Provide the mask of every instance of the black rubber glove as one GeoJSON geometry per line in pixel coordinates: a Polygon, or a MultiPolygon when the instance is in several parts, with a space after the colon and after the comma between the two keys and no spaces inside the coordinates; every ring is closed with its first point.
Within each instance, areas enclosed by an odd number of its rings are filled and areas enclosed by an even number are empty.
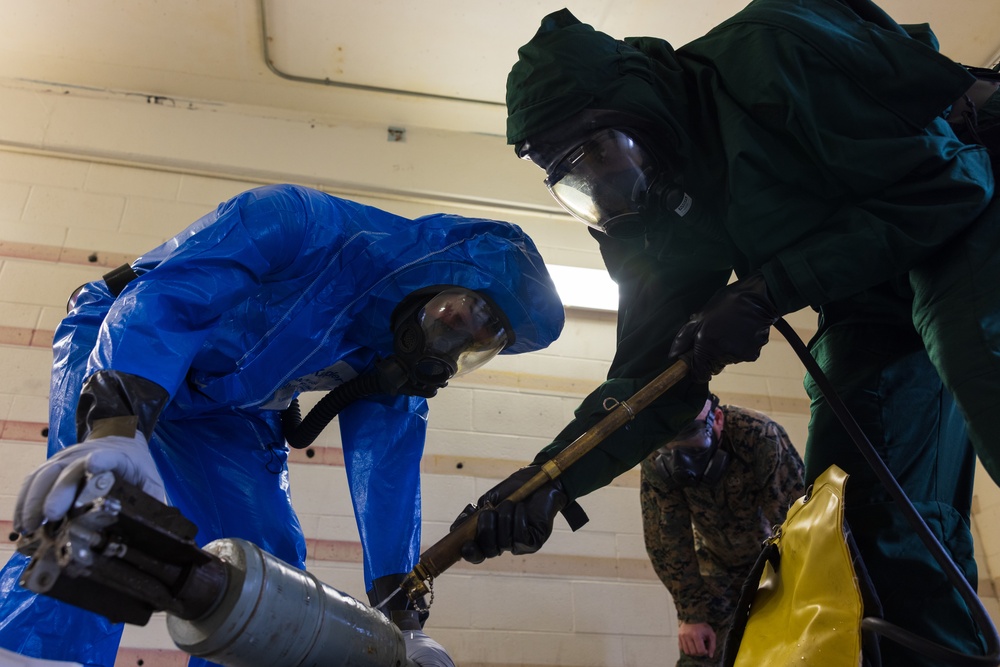
{"type": "Polygon", "coordinates": [[[114,370],[102,370],[93,374],[85,381],[81,391],[76,414],[77,438],[81,441],[109,431],[116,435],[132,436],[135,430],[142,433],[148,442],[151,438],[154,426],[160,413],[170,399],[169,393],[157,384],[142,377],[114,370]]]}
{"type": "Polygon", "coordinates": [[[399,587],[406,575],[400,572],[399,574],[387,575],[374,579],[372,583],[372,588],[366,591],[371,607],[384,603],[380,610],[401,630],[421,630],[429,615],[426,604],[421,596],[420,600],[420,610],[399,587]]]}
{"type": "Polygon", "coordinates": [[[708,383],[712,375],[720,373],[726,365],[741,362],[753,361],[759,358],[761,348],[768,342],[770,328],[780,315],[768,294],[763,276],[757,273],[735,282],[717,291],[699,312],[691,316],[690,320],[680,329],[672,344],[670,356],[683,358],[689,365],[692,379],[699,383],[708,383]]]}
{"type": "Polygon", "coordinates": [[[529,554],[538,551],[551,534],[555,517],[568,503],[568,497],[558,479],[546,483],[521,502],[501,501],[522,486],[540,471],[540,466],[531,465],[517,471],[481,497],[475,506],[470,505],[456,518],[451,527],[452,531],[479,508],[485,508],[478,513],[475,539],[464,543],[461,550],[464,560],[477,564],[508,551],[516,555],[529,554]]]}

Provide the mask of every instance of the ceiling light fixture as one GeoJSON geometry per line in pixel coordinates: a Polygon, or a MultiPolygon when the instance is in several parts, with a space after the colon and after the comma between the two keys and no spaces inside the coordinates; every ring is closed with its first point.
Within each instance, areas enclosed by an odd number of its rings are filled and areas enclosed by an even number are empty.
{"type": "Polygon", "coordinates": [[[546,265],[560,297],[566,307],[616,312],[618,308],[618,287],[612,280],[606,270],[558,265],[546,265]]]}

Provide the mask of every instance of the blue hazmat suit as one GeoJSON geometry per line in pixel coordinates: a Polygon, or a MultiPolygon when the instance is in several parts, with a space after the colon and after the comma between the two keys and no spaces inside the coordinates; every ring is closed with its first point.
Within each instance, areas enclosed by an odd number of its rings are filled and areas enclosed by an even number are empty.
{"type": "MultiPolygon", "coordinates": [[[[276,184],[237,195],[131,265],[137,275],[115,299],[103,280],[87,284],[56,331],[50,402],[49,456],[78,441],[75,417],[81,386],[94,372],[110,370],[131,374],[156,383],[171,395],[154,428],[149,446],[171,503],[199,527],[198,544],[225,537],[248,539],[290,564],[304,568],[307,545],[292,505],[280,413],[300,391],[327,390],[372,368],[376,360],[393,354],[392,312],[411,292],[431,286],[456,285],[484,293],[500,308],[511,325],[505,355],[543,349],[559,336],[564,322],[564,310],[536,247],[520,228],[509,223],[437,213],[413,220],[303,187],[276,184]]],[[[409,572],[419,559],[421,527],[419,465],[425,440],[427,400],[418,396],[374,396],[354,402],[339,413],[344,460],[363,550],[366,590],[381,576],[409,572]]],[[[28,560],[16,553],[0,573],[0,646],[29,656],[113,667],[122,629],[101,616],[22,589],[17,582],[28,560]]],[[[209,664],[193,657],[190,664],[209,664]]]]}

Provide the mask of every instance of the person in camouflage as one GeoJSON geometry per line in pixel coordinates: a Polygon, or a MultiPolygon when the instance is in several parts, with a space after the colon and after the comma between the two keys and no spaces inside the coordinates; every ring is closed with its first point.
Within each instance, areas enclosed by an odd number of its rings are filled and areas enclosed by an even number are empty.
{"type": "Polygon", "coordinates": [[[711,395],[701,414],[672,441],[649,456],[641,465],[640,495],[645,543],[653,567],[673,598],[679,621],[678,637],[681,654],[677,667],[718,665],[742,585],[761,548],[762,541],[771,534],[773,526],[781,524],[791,503],[804,494],[804,464],[781,425],[760,412],[736,406],[718,406],[718,399],[711,395]]]}

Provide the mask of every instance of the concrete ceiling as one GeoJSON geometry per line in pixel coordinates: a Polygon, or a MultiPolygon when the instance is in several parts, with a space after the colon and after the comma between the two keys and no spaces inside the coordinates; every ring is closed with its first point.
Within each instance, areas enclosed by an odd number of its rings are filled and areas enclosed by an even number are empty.
{"type": "MultiPolygon", "coordinates": [[[[655,35],[681,46],[743,7],[743,0],[409,0],[0,0],[0,77],[162,97],[178,104],[193,101],[261,107],[271,113],[293,113],[323,119],[368,121],[502,134],[504,82],[518,47],[530,38],[543,15],[566,5],[579,18],[614,36],[655,35]]],[[[884,0],[881,5],[901,22],[929,22],[938,33],[944,54],[967,64],[988,65],[1000,55],[1000,2],[993,0],[884,0]]]]}

